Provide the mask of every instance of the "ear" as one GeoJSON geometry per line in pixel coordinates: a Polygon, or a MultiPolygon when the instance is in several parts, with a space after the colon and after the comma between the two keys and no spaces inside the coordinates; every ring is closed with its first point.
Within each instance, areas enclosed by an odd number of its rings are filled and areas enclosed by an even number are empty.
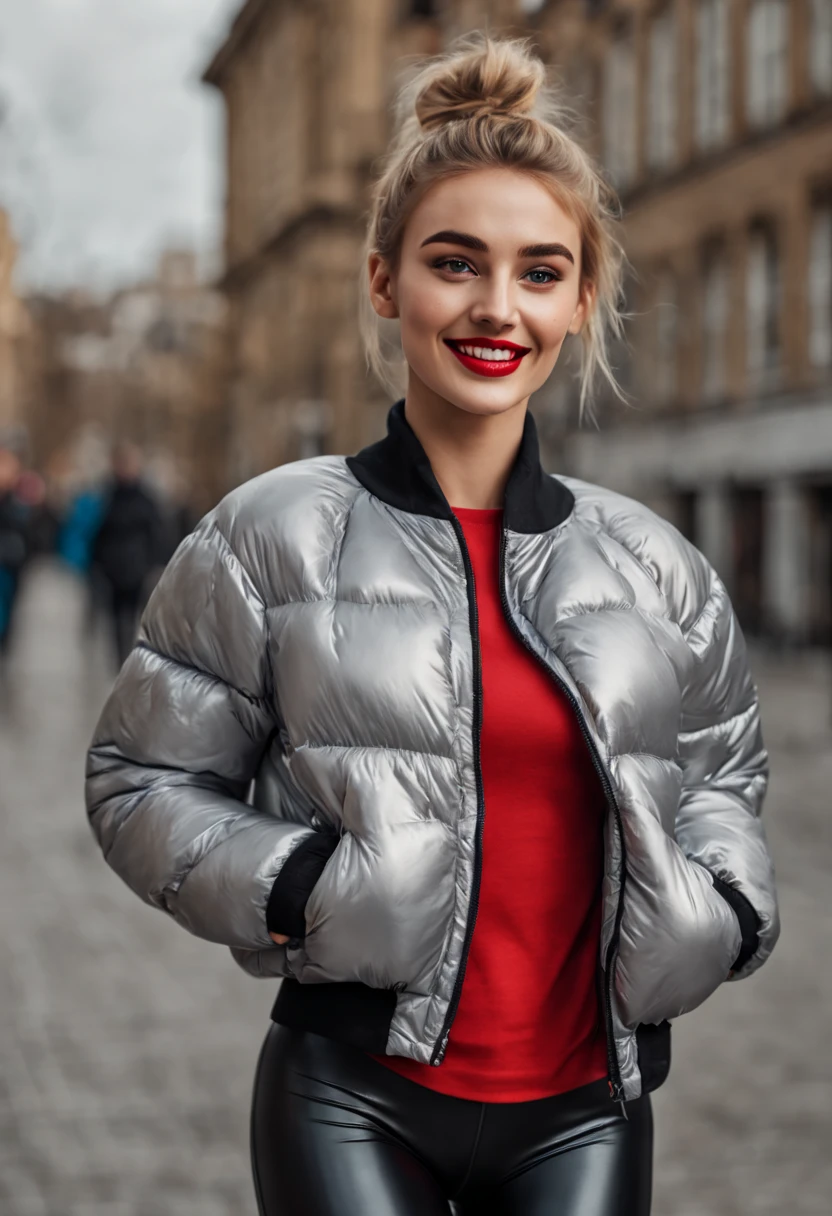
{"type": "Polygon", "coordinates": [[[594,304],[596,292],[595,285],[587,281],[581,288],[579,300],[568,328],[568,332],[577,335],[581,330],[594,304]]]}
{"type": "Polygon", "coordinates": [[[398,307],[395,300],[395,286],[386,259],[376,252],[372,252],[368,257],[369,292],[372,305],[375,311],[381,318],[394,319],[399,317],[398,307]]]}

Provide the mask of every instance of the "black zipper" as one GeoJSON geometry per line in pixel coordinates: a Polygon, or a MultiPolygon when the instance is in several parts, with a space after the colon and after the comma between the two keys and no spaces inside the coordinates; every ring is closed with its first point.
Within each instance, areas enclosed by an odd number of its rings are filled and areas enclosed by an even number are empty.
{"type": "Polygon", "coordinates": [[[484,817],[484,799],[480,755],[482,716],[482,674],[477,605],[473,569],[463,531],[459,522],[454,515],[451,521],[460,544],[465,572],[474,663],[474,760],[477,794],[477,821],[475,835],[474,877],[467,918],[462,954],[446,1016],[430,1060],[431,1065],[439,1065],[444,1055],[447,1037],[458,1007],[478,908],[482,863],[482,841],[484,817]]]}
{"type": "Polygon", "coordinates": [[[620,811],[612,784],[584,719],[580,706],[571,691],[556,672],[534,649],[527,641],[514,622],[505,592],[505,568],[506,532],[503,528],[501,538],[499,568],[500,595],[503,612],[512,631],[525,648],[558,685],[574,710],[583,736],[587,744],[592,761],[600,779],[609,804],[613,810],[621,849],[621,873],[616,911],[613,929],[606,955],[604,992],[607,1047],[611,1097],[617,1101],[623,1101],[623,1089],[614,1041],[611,993],[613,966],[620,939],[620,927],[623,910],[623,896],[625,872],[625,849],[620,811]]]}

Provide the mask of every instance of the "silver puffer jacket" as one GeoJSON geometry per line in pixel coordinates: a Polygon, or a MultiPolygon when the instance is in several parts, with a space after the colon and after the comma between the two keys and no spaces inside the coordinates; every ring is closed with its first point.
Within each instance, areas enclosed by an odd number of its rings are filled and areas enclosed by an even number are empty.
{"type": "MultiPolygon", "coordinates": [[[[137,641],[104,707],[88,755],[86,793],[91,826],[109,864],[136,893],[197,935],[229,946],[236,960],[253,976],[284,977],[272,1017],[367,1048],[441,1065],[460,993],[476,913],[484,807],[479,756],[481,694],[474,580],[462,533],[399,400],[389,412],[387,437],[351,458],[324,456],[278,467],[231,492],[180,545],[146,607],[137,641]],[[268,929],[292,934],[289,945],[275,945],[268,929]]],[[[503,607],[513,631],[562,689],[573,706],[608,802],[599,979],[608,1040],[611,1095],[630,1100],[662,1083],[669,1064],[669,1020],[700,1005],[729,975],[750,976],[769,955],[780,932],[773,873],[760,816],[768,769],[744,641],[722,583],[697,549],[644,505],[594,485],[542,472],[532,415],[527,415],[522,444],[506,490],[501,558],[503,607]]]]}

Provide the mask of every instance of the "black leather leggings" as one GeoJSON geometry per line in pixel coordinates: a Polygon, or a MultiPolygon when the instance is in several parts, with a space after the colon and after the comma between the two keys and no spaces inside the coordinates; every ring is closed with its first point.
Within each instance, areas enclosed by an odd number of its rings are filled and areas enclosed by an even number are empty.
{"type": "Polygon", "coordinates": [[[441,1216],[647,1216],[650,1210],[653,1126],[649,1095],[623,1105],[611,1101],[605,1079],[553,1097],[517,1103],[485,1103],[442,1095],[396,1074],[361,1051],[314,1034],[272,1024],[262,1045],[255,1078],[251,1119],[251,1147],[255,1187],[261,1216],[441,1216]]]}

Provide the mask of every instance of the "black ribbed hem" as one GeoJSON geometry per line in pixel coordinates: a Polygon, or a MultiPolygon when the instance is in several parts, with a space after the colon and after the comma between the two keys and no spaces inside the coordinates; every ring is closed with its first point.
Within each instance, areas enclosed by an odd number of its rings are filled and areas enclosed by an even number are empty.
{"type": "Polygon", "coordinates": [[[357,982],[300,983],[292,977],[282,980],[271,1014],[272,1020],[295,1029],[304,1030],[346,1043],[372,1053],[383,1054],[386,1048],[390,1025],[397,1002],[397,992],[393,989],[379,989],[357,982]]]}
{"type": "Polygon", "coordinates": [[[714,874],[711,874],[715,889],[732,907],[739,921],[742,937],[741,951],[732,965],[732,971],[740,971],[756,952],[759,946],[759,920],[753,906],[743,893],[714,874]]]}
{"type": "Polygon", "coordinates": [[[643,1095],[649,1093],[660,1087],[668,1077],[671,1063],[671,1026],[669,1021],[665,1020],[657,1024],[640,1024],[636,1029],[636,1039],[639,1070],[641,1077],[643,1095]]]}
{"type": "Polygon", "coordinates": [[[309,897],[326,864],[339,842],[339,837],[333,833],[317,832],[296,847],[286,860],[273,885],[266,908],[266,921],[269,932],[287,935],[291,938],[303,938],[306,933],[305,908],[309,897]]]}

